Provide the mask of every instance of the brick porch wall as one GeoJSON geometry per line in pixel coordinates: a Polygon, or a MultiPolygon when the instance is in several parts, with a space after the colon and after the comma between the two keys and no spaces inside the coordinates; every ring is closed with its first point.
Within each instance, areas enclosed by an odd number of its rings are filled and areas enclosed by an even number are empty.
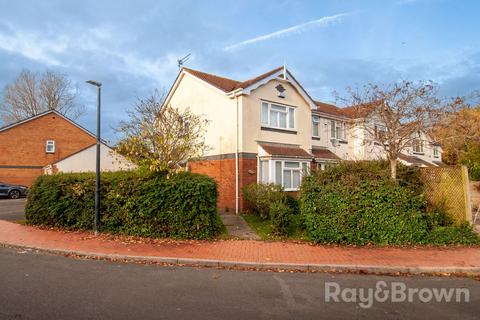
{"type": "MultiPolygon", "coordinates": [[[[189,169],[193,172],[207,175],[213,178],[217,182],[218,194],[218,201],[217,206],[219,211],[226,211],[235,212],[235,199],[236,195],[235,184],[235,158],[229,157],[228,158],[210,159],[189,163],[189,169]]],[[[239,210],[242,211],[246,206],[243,198],[242,191],[243,186],[255,182],[257,178],[257,162],[256,158],[245,158],[239,157],[239,210]]]]}

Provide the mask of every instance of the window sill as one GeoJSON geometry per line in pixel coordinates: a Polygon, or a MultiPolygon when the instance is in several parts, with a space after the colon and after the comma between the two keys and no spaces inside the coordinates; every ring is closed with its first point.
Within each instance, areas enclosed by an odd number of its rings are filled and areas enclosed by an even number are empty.
{"type": "Polygon", "coordinates": [[[269,131],[283,133],[292,134],[296,135],[297,133],[297,131],[289,129],[276,128],[263,126],[261,128],[262,131],[269,131]]]}
{"type": "Polygon", "coordinates": [[[318,140],[319,142],[320,138],[321,137],[312,137],[312,140],[318,140]]]}
{"type": "Polygon", "coordinates": [[[297,189],[284,189],[285,192],[295,192],[300,191],[300,188],[295,188],[297,189]]]}
{"type": "Polygon", "coordinates": [[[336,142],[340,144],[348,144],[348,141],[343,139],[339,139],[333,138],[329,140],[333,143],[335,143],[336,142]]]}
{"type": "Polygon", "coordinates": [[[425,155],[425,153],[423,152],[413,152],[414,155],[425,155]]]}

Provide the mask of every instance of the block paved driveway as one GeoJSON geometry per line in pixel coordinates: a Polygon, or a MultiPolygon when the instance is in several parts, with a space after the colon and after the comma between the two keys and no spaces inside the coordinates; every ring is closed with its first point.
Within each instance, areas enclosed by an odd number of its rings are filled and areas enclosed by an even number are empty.
{"type": "Polygon", "coordinates": [[[0,198],[0,220],[12,221],[25,220],[24,208],[25,210],[26,198],[16,199],[12,199],[0,198]]]}

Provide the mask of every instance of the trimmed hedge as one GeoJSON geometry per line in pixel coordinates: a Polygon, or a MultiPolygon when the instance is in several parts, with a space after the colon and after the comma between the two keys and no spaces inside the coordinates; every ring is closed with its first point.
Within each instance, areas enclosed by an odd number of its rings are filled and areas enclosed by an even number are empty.
{"type": "MultiPolygon", "coordinates": [[[[207,176],[184,172],[175,174],[170,177],[134,172],[118,172],[114,173],[101,173],[101,231],[147,237],[167,237],[187,239],[208,239],[214,237],[221,229],[222,225],[216,209],[217,193],[215,181],[207,176]]],[[[90,173],[80,174],[60,174],[38,177],[29,194],[26,209],[26,216],[28,224],[59,227],[74,230],[89,230],[93,229],[94,206],[95,175],[90,173]]]]}
{"type": "Polygon", "coordinates": [[[480,241],[469,226],[455,227],[445,215],[437,211],[431,213],[427,212],[427,204],[422,194],[418,191],[421,185],[413,169],[400,166],[398,172],[399,177],[398,181],[394,181],[389,178],[388,164],[384,162],[350,162],[341,164],[326,171],[317,172],[304,179],[301,190],[300,206],[307,232],[313,241],[321,243],[356,244],[362,245],[369,244],[377,244],[381,245],[392,244],[396,245],[413,244],[476,244],[480,241]]]}

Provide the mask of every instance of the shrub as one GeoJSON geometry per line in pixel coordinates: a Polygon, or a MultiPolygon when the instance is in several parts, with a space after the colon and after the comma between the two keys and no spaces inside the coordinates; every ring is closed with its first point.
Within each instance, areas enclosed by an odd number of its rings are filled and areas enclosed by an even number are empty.
{"type": "Polygon", "coordinates": [[[302,187],[301,210],[304,216],[306,228],[313,241],[325,243],[362,244],[374,243],[379,244],[404,244],[422,242],[426,228],[426,222],[423,218],[422,209],[425,205],[423,198],[418,196],[395,183],[387,180],[373,181],[364,181],[355,186],[344,185],[339,182],[325,185],[318,189],[314,179],[307,179],[302,187]]]}
{"type": "Polygon", "coordinates": [[[293,210],[286,202],[277,201],[270,204],[269,208],[270,214],[270,219],[272,226],[272,230],[274,234],[281,235],[288,235],[290,226],[291,226],[291,222],[293,214],[293,210]]]}
{"type": "Polygon", "coordinates": [[[315,173],[303,180],[300,199],[300,210],[303,217],[307,232],[312,240],[323,243],[358,244],[362,245],[370,243],[383,245],[388,244],[402,245],[407,244],[436,243],[474,243],[477,239],[475,235],[464,227],[458,228],[452,225],[451,219],[441,210],[427,212],[427,203],[420,191],[422,185],[419,181],[417,169],[409,169],[399,166],[399,178],[396,182],[389,178],[388,166],[383,162],[361,162],[343,163],[328,170],[315,173]]]}
{"type": "MultiPolygon", "coordinates": [[[[101,231],[137,236],[205,239],[213,237],[220,230],[221,224],[216,208],[217,193],[215,181],[206,176],[184,172],[172,175],[168,179],[164,176],[133,172],[119,172],[115,173],[102,173],[101,182],[101,231]]],[[[42,176],[37,179],[29,194],[26,209],[26,216],[28,224],[53,226],[71,229],[89,230],[93,228],[95,175],[90,173],[81,174],[58,174],[50,176],[42,176]]]]}
{"type": "Polygon", "coordinates": [[[281,186],[273,184],[260,184],[254,183],[244,187],[243,190],[244,197],[246,201],[252,208],[255,213],[260,215],[264,220],[270,217],[269,211],[270,209],[270,204],[277,202],[282,202],[286,201],[287,195],[283,190],[281,186]]]}
{"type": "Polygon", "coordinates": [[[480,181],[480,163],[476,162],[474,163],[472,163],[469,167],[469,171],[470,179],[473,181],[480,181]]]}
{"type": "Polygon", "coordinates": [[[468,222],[464,222],[461,226],[442,226],[432,229],[428,236],[427,242],[429,243],[442,245],[457,244],[469,245],[474,244],[480,244],[479,239],[468,222]]]}

